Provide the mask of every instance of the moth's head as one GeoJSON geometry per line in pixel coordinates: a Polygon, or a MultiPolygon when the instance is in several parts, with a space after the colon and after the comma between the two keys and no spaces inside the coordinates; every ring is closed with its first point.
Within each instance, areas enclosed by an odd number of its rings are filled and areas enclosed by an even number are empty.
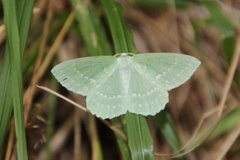
{"type": "Polygon", "coordinates": [[[133,53],[118,53],[113,56],[117,58],[122,57],[126,57],[131,56],[129,57],[136,55],[133,53]]]}

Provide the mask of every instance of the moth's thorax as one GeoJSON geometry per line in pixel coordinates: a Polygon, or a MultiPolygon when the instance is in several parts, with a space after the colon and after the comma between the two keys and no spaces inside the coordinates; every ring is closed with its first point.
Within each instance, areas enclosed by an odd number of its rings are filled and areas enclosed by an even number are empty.
{"type": "Polygon", "coordinates": [[[123,53],[117,58],[118,66],[118,67],[124,69],[131,68],[131,57],[126,54],[127,53],[123,53]]]}
{"type": "Polygon", "coordinates": [[[128,92],[129,87],[129,83],[131,75],[132,69],[132,57],[126,54],[127,53],[122,53],[117,59],[117,64],[118,62],[117,67],[119,72],[121,76],[121,78],[125,94],[127,92],[128,92]]]}

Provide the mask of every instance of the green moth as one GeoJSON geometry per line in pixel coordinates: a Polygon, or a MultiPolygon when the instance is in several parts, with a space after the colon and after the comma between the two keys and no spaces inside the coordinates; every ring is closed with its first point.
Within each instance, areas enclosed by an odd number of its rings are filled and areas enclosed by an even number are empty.
{"type": "Polygon", "coordinates": [[[198,67],[201,64],[199,60],[191,56],[173,53],[144,53],[140,54],[126,53],[121,53],[114,56],[99,56],[79,58],[63,62],[57,65],[52,69],[52,73],[61,84],[69,90],[87,97],[86,98],[86,107],[91,113],[103,119],[109,118],[113,118],[126,113],[127,111],[133,113],[145,116],[150,115],[154,115],[162,110],[168,102],[168,91],[179,86],[188,80],[198,67]]]}

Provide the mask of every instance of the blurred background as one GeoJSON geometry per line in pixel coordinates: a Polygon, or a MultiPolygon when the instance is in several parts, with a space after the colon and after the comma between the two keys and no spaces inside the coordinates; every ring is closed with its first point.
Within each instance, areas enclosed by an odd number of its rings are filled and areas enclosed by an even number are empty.
{"type": "MultiPolygon", "coordinates": [[[[239,31],[240,1],[236,0],[198,0],[118,0],[117,2],[121,7],[127,26],[131,32],[136,46],[136,53],[165,52],[183,53],[198,58],[202,63],[188,82],[169,92],[171,98],[164,111],[154,116],[147,116],[154,147],[155,159],[164,160],[181,153],[177,159],[197,160],[216,159],[237,160],[240,156],[240,108],[240,78],[238,61],[239,31]],[[182,147],[191,142],[186,148],[182,147]],[[183,152],[176,152],[182,148],[183,152]],[[189,153],[184,154],[184,150],[189,153]]],[[[107,19],[100,1],[92,0],[73,1],[63,0],[36,0],[34,6],[30,29],[22,64],[24,117],[26,129],[28,152],[29,159],[56,159],[60,160],[73,159],[96,159],[113,160],[122,159],[121,147],[117,141],[115,132],[107,125],[100,120],[65,101],[51,94],[36,87],[38,85],[48,87],[80,104],[85,106],[85,97],[69,92],[58,83],[50,72],[53,67],[60,62],[79,57],[115,54],[113,43],[107,19]],[[94,37],[91,33],[89,23],[95,23],[101,26],[100,32],[106,40],[105,48],[97,53],[87,44],[95,44],[94,37]],[[86,15],[86,9],[90,14],[86,15]]],[[[16,143],[13,116],[0,136],[4,137],[1,145],[2,149],[2,157],[6,159],[16,159],[16,143]]],[[[0,61],[2,70],[6,40],[6,33],[3,20],[3,15],[1,11],[0,42],[0,61]]],[[[0,117],[4,119],[4,112],[2,112],[0,117]]],[[[123,116],[121,124],[126,123],[123,116]]]]}

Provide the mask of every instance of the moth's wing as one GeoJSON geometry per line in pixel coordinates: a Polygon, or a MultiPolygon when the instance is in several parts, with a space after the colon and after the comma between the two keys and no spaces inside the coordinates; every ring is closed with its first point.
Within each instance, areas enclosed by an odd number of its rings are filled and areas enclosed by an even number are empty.
{"type": "Polygon", "coordinates": [[[88,57],[75,59],[66,61],[57,65],[53,68],[51,72],[60,83],[69,90],[74,92],[85,96],[91,93],[94,89],[95,88],[102,83],[102,81],[111,75],[116,66],[116,58],[111,56],[101,56],[97,57],[88,57]]]}
{"type": "Polygon", "coordinates": [[[104,82],[89,95],[87,96],[86,103],[87,107],[90,112],[98,117],[100,117],[103,119],[109,118],[113,118],[123,114],[126,113],[127,109],[125,104],[126,102],[126,96],[124,93],[123,85],[121,79],[121,75],[118,69],[116,69],[108,79],[104,82]]]}
{"type": "MultiPolygon", "coordinates": [[[[161,110],[165,108],[166,102],[167,104],[169,100],[168,97],[168,92],[162,88],[161,88],[153,81],[148,78],[146,74],[143,73],[136,68],[133,68],[133,69],[130,80],[128,95],[128,111],[133,113],[140,114],[145,116],[150,115],[154,115],[160,111],[161,110]]],[[[145,72],[148,72],[147,68],[145,72]]]]}
{"type": "Polygon", "coordinates": [[[191,56],[181,54],[171,53],[146,53],[144,54],[139,54],[135,55],[132,57],[133,61],[139,63],[138,67],[140,71],[155,80],[155,84],[156,82],[160,87],[164,87],[166,90],[170,90],[177,87],[187,81],[192,75],[199,66],[201,62],[197,59],[191,56]]]}

